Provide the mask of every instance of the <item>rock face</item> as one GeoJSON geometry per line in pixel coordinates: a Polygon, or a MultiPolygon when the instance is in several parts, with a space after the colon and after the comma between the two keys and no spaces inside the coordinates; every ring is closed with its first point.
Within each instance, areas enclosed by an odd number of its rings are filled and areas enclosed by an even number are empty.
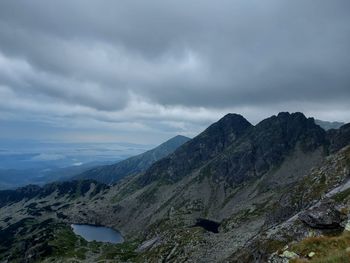
{"type": "Polygon", "coordinates": [[[336,152],[338,151],[349,144],[350,140],[350,123],[342,126],[337,130],[332,130],[328,131],[328,138],[330,146],[330,152],[336,152]]]}
{"type": "Polygon", "coordinates": [[[327,202],[323,202],[318,206],[308,210],[298,215],[299,219],[307,225],[312,228],[321,229],[336,229],[343,228],[345,220],[347,222],[347,216],[343,213],[336,209],[334,202],[329,201],[327,202]]]}
{"type": "Polygon", "coordinates": [[[274,167],[279,166],[288,154],[289,155],[298,145],[303,152],[310,152],[325,144],[326,133],[319,126],[315,125],[314,120],[305,118],[304,114],[298,113],[291,114],[287,113],[280,113],[261,122],[251,129],[238,141],[229,147],[222,157],[215,160],[207,167],[216,178],[225,177],[231,183],[238,184],[247,180],[260,177],[274,167]]]}
{"type": "Polygon", "coordinates": [[[218,179],[225,178],[231,183],[241,183],[245,180],[260,176],[268,171],[273,167],[280,164],[287,155],[299,144],[302,150],[306,152],[315,150],[316,148],[325,144],[326,138],[326,132],[321,128],[315,124],[313,119],[308,119],[301,113],[296,113],[292,114],[284,112],[260,122],[257,126],[253,126],[240,115],[232,114],[227,115],[188,143],[180,148],[171,155],[158,162],[151,166],[140,180],[142,187],[156,180],[163,180],[171,182],[176,182],[196,169],[204,165],[209,164],[203,171],[203,173],[211,174],[218,179]]]}
{"type": "Polygon", "coordinates": [[[240,115],[236,114],[228,114],[209,127],[203,132],[178,149],[172,154],[151,166],[144,175],[139,180],[140,184],[144,186],[158,180],[162,180],[171,182],[175,182],[180,180],[187,175],[221,153],[229,147],[251,128],[252,126],[247,120],[240,115]]]}
{"type": "Polygon", "coordinates": [[[102,166],[91,169],[73,178],[77,180],[81,180],[92,179],[102,183],[109,184],[113,184],[125,177],[130,175],[139,173],[144,171],[149,168],[152,164],[161,159],[174,152],[177,148],[185,143],[190,140],[188,137],[178,135],[172,138],[155,148],[139,155],[131,157],[115,164],[102,166]]]}

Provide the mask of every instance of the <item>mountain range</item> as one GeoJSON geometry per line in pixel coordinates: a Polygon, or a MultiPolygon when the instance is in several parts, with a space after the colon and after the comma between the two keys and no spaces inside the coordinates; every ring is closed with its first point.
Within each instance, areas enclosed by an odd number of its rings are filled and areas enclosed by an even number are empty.
{"type": "Polygon", "coordinates": [[[350,226],[348,222],[350,207],[350,124],[343,125],[337,129],[324,130],[311,118],[307,118],[301,113],[282,112],[253,125],[239,114],[228,114],[191,140],[182,137],[175,150],[155,150],[114,165],[94,169],[79,176],[77,181],[54,183],[43,187],[29,186],[15,190],[0,191],[0,262],[72,262],[76,261],[93,262],[103,261],[118,262],[277,262],[346,262],[350,255],[350,226]],[[85,241],[75,236],[70,227],[70,223],[102,225],[120,230],[126,241],[122,244],[116,245],[85,241]],[[87,178],[101,181],[82,180],[87,178]]]}
{"type": "Polygon", "coordinates": [[[320,126],[324,129],[327,130],[334,129],[338,129],[342,126],[346,124],[342,122],[338,122],[336,121],[332,122],[321,120],[315,119],[315,123],[320,126]]]}
{"type": "MultiPolygon", "coordinates": [[[[131,152],[140,152],[146,146],[120,143],[110,146],[104,144],[100,145],[78,144],[69,145],[60,150],[62,154],[51,154],[23,153],[7,154],[5,150],[1,157],[1,163],[3,167],[0,168],[0,190],[5,189],[12,189],[30,184],[42,185],[57,181],[64,181],[76,179],[93,179],[108,184],[114,183],[125,176],[143,171],[153,163],[175,150],[175,149],[190,138],[183,136],[176,136],[154,149],[126,159],[121,153],[125,151],[125,155],[129,157],[131,152]],[[81,156],[77,155],[70,158],[64,158],[62,153],[65,149],[71,152],[81,152],[81,156]],[[99,155],[96,159],[98,161],[83,161],[89,159],[89,156],[85,156],[89,150],[99,155]],[[107,152],[106,157],[101,157],[103,150],[107,152]],[[71,164],[72,160],[75,160],[75,164],[71,164]],[[113,159],[112,154],[116,154],[113,159]],[[95,148],[98,146],[102,148],[95,148]],[[43,157],[49,158],[47,160],[43,157]]],[[[33,142],[30,146],[37,146],[33,142]]],[[[11,148],[11,144],[6,147],[11,148]]],[[[49,150],[45,147],[43,150],[49,150]]],[[[54,145],[57,149],[59,146],[54,145]]]]}
{"type": "Polygon", "coordinates": [[[139,173],[144,171],[148,168],[155,162],[170,154],[174,151],[180,146],[186,142],[191,139],[184,136],[179,135],[172,138],[153,149],[119,162],[115,164],[96,167],[73,177],[73,178],[78,180],[83,179],[91,179],[107,184],[113,184],[125,177],[130,175],[139,173]]]}

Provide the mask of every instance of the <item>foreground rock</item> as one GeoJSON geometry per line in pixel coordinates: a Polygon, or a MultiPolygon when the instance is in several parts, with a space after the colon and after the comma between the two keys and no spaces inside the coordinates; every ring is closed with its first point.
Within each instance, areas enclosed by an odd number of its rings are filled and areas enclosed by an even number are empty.
{"type": "Polygon", "coordinates": [[[336,209],[335,203],[331,201],[326,201],[328,202],[323,202],[318,206],[306,211],[302,213],[298,216],[300,220],[310,227],[318,229],[339,229],[344,227],[344,223],[347,219],[347,215],[336,209]]]}

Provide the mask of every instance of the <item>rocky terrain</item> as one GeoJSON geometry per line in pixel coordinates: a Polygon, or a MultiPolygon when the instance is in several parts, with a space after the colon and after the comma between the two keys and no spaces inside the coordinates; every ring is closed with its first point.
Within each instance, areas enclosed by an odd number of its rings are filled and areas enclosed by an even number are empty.
{"type": "Polygon", "coordinates": [[[314,119],[305,117],[302,113],[279,113],[254,126],[238,114],[228,114],[196,137],[181,146],[169,155],[155,162],[145,171],[127,176],[112,187],[92,181],[76,181],[49,185],[42,188],[31,186],[13,191],[0,192],[0,262],[82,262],[206,262],[347,262],[350,255],[350,227],[347,223],[350,209],[350,123],[337,129],[325,130],[315,123],[314,119]],[[69,226],[72,223],[84,223],[109,226],[119,230],[126,239],[125,243],[117,245],[86,241],[74,235],[69,226]]]}

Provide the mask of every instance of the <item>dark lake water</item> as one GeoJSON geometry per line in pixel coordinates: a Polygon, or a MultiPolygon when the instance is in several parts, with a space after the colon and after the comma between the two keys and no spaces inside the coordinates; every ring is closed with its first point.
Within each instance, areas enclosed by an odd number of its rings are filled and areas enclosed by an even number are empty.
{"type": "Polygon", "coordinates": [[[101,226],[87,225],[76,224],[72,224],[71,226],[73,230],[76,235],[79,235],[88,241],[108,242],[114,244],[123,243],[124,240],[121,234],[117,231],[111,228],[101,226]]]}

